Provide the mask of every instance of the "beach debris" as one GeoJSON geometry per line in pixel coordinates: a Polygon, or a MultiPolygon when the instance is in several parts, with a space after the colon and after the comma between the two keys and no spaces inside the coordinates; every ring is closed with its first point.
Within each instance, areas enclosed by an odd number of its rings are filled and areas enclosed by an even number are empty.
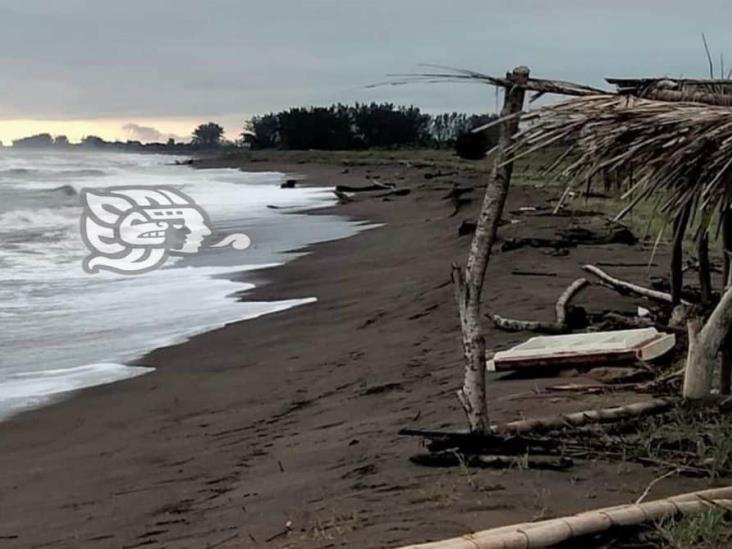
{"type": "Polygon", "coordinates": [[[559,231],[555,239],[532,237],[505,240],[501,247],[501,251],[506,252],[526,247],[541,248],[545,247],[552,248],[571,248],[581,245],[596,245],[617,244],[634,245],[637,241],[637,237],[628,229],[624,227],[615,227],[608,231],[600,234],[585,228],[576,227],[563,231],[559,231]]]}
{"type": "Polygon", "coordinates": [[[458,228],[458,236],[460,237],[468,235],[474,234],[476,229],[476,222],[469,220],[463,220],[458,228]]]}
{"type": "Polygon", "coordinates": [[[605,384],[626,384],[647,379],[652,374],[647,368],[631,367],[620,367],[606,366],[602,367],[593,368],[586,373],[588,377],[605,384]]]}
{"type": "Polygon", "coordinates": [[[347,185],[337,185],[335,188],[336,191],[345,193],[348,192],[352,193],[359,192],[381,191],[386,190],[394,190],[396,186],[392,184],[385,184],[372,180],[370,185],[355,186],[347,185]]]}
{"type": "Polygon", "coordinates": [[[672,349],[676,341],[675,334],[660,333],[653,327],[637,329],[553,336],[538,336],[508,350],[496,353],[487,364],[488,371],[502,371],[523,370],[537,368],[553,368],[557,369],[598,366],[651,361],[660,357],[672,349]]]}
{"type": "Polygon", "coordinates": [[[510,275],[519,276],[528,276],[549,277],[557,277],[557,272],[535,271],[512,270],[510,275]]]}
{"type": "Polygon", "coordinates": [[[521,468],[562,471],[575,465],[572,459],[562,456],[499,455],[481,454],[471,454],[463,455],[453,450],[418,454],[410,457],[411,462],[419,465],[431,467],[450,467],[461,466],[479,468],[494,468],[498,469],[521,468]]]}
{"type": "Polygon", "coordinates": [[[456,184],[452,188],[447,194],[442,197],[443,200],[450,200],[453,205],[454,209],[451,217],[456,215],[462,207],[466,206],[472,203],[472,199],[473,198],[462,196],[473,192],[474,188],[472,187],[461,187],[456,184]]]}
{"type": "Polygon", "coordinates": [[[297,183],[297,179],[288,179],[279,186],[284,189],[295,188],[297,183]]]}
{"type": "Polygon", "coordinates": [[[531,331],[547,333],[565,333],[574,329],[586,327],[588,323],[586,311],[580,307],[570,307],[568,302],[589,283],[585,278],[579,278],[568,286],[558,299],[555,306],[555,322],[527,321],[504,318],[496,314],[492,315],[492,319],[496,327],[508,331],[531,331]]]}
{"type": "Polygon", "coordinates": [[[459,172],[454,171],[446,172],[444,172],[443,172],[439,170],[436,172],[427,172],[424,174],[424,178],[428,180],[439,177],[443,177],[455,175],[459,172]]]}
{"type": "Polygon", "coordinates": [[[336,189],[333,192],[338,199],[339,203],[342,204],[353,202],[353,198],[344,192],[340,191],[336,189]]]}

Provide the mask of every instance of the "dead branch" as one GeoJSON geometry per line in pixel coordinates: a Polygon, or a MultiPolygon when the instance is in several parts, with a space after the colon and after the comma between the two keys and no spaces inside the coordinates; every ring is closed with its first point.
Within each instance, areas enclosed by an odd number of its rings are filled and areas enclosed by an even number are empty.
{"type": "Polygon", "coordinates": [[[530,331],[557,334],[564,333],[570,330],[571,327],[567,321],[567,312],[568,304],[574,295],[587,285],[588,281],[584,277],[576,280],[565,289],[558,299],[555,306],[555,322],[527,321],[508,319],[496,314],[492,315],[492,319],[496,327],[508,331],[530,331]]]}
{"type": "MultiPolygon", "coordinates": [[[[617,290],[625,293],[630,292],[653,300],[665,303],[671,303],[672,299],[671,295],[667,293],[643,287],[611,276],[594,265],[584,265],[582,269],[598,277],[604,282],[617,290]]],[[[690,304],[682,300],[682,303],[690,304]]]]}

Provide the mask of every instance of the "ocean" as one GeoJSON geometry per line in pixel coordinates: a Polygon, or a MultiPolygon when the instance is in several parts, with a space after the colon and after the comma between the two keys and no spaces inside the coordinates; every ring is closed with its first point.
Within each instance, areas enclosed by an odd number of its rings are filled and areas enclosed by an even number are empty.
{"type": "Polygon", "coordinates": [[[236,297],[255,286],[246,280],[246,272],[283,263],[299,255],[294,251],[313,243],[347,237],[368,226],[329,215],[305,215],[302,210],[332,205],[334,197],[326,188],[279,188],[285,177],[282,173],[249,173],[231,169],[194,170],[189,166],[174,164],[183,157],[145,154],[0,150],[0,419],[46,404],[82,388],[108,383],[151,372],[151,368],[127,365],[154,348],[169,345],[226,324],[298,306],[306,306],[318,297],[305,295],[298,299],[272,302],[245,301],[236,297]],[[163,267],[141,274],[132,275],[103,271],[92,275],[84,271],[81,264],[88,251],[80,235],[81,190],[123,186],[170,186],[185,193],[207,212],[213,232],[196,255],[169,258],[163,267]],[[229,247],[211,248],[207,245],[234,233],[245,233],[251,240],[251,246],[243,251],[229,247]],[[243,281],[231,281],[227,275],[244,271],[243,281]]]}

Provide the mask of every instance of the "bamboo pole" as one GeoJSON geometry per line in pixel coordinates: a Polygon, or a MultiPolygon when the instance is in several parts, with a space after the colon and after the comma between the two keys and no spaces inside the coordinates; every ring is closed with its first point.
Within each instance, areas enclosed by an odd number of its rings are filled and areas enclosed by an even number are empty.
{"type": "Polygon", "coordinates": [[[609,422],[630,417],[638,417],[662,412],[669,409],[676,401],[670,398],[661,398],[651,400],[606,408],[589,410],[546,417],[521,420],[510,422],[492,427],[492,432],[500,434],[522,434],[544,430],[549,430],[572,426],[576,427],[593,423],[609,422]]]}
{"type": "Polygon", "coordinates": [[[570,516],[531,523],[521,523],[482,531],[460,537],[434,542],[405,546],[400,549],[533,549],[553,546],[578,537],[601,533],[613,527],[633,526],[656,521],[681,514],[693,514],[720,507],[732,509],[732,486],[688,493],[649,502],[608,507],[584,512],[570,516]]]}
{"type": "MultiPolygon", "coordinates": [[[[465,373],[463,387],[457,394],[466,414],[471,432],[485,432],[489,426],[485,389],[485,343],[482,326],[481,299],[485,273],[510,184],[513,164],[506,162],[507,152],[513,141],[513,135],[518,129],[519,117],[515,116],[502,122],[499,142],[492,174],[488,182],[465,268],[453,265],[453,280],[461,325],[463,347],[465,359],[465,373]]],[[[502,117],[522,112],[525,95],[525,85],[529,76],[529,68],[517,67],[506,78],[514,84],[506,90],[502,117]]]]}

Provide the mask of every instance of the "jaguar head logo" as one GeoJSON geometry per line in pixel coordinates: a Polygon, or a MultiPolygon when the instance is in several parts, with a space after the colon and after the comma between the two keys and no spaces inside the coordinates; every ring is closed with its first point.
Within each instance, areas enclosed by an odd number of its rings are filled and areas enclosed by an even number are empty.
{"type": "Polygon", "coordinates": [[[84,210],[81,223],[81,235],[91,253],[84,260],[83,267],[86,272],[95,273],[104,270],[125,274],[136,274],[146,272],[161,266],[170,255],[194,254],[198,252],[205,238],[212,234],[211,225],[206,212],[194,203],[187,195],[171,187],[112,187],[104,189],[83,189],[81,195],[84,210]]]}

